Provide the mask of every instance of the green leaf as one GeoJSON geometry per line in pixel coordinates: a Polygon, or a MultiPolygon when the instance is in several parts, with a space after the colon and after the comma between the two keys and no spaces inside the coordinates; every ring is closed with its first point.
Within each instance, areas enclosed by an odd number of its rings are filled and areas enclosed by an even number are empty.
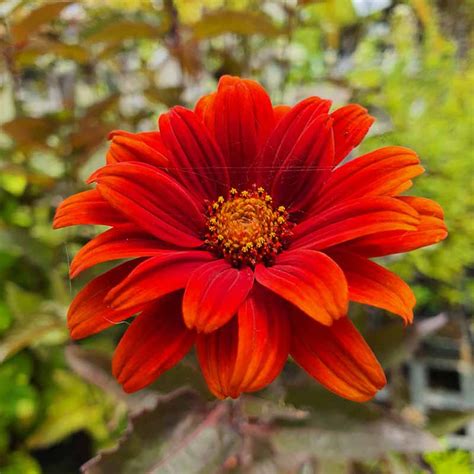
{"type": "Polygon", "coordinates": [[[425,460],[429,463],[433,470],[434,474],[471,474],[474,470],[474,464],[472,458],[472,453],[466,451],[462,451],[452,451],[429,453],[424,456],[425,460]]]}
{"type": "Polygon", "coordinates": [[[111,410],[101,403],[97,393],[93,391],[76,376],[62,370],[57,370],[53,373],[52,384],[47,387],[46,398],[46,411],[44,419],[26,439],[26,446],[31,449],[44,448],[56,443],[71,434],[80,430],[87,430],[93,433],[95,437],[104,438],[108,435],[105,423],[104,413],[111,410]]]}
{"type": "Polygon", "coordinates": [[[448,410],[444,410],[442,411],[437,411],[431,414],[428,422],[427,429],[436,436],[444,436],[460,429],[467,425],[470,421],[474,420],[474,411],[467,412],[463,412],[448,410]]]}
{"type": "Polygon", "coordinates": [[[22,319],[26,316],[33,314],[37,311],[41,302],[41,296],[35,293],[27,291],[11,282],[7,282],[5,286],[6,302],[16,319],[22,319]]]}
{"type": "MultiPolygon", "coordinates": [[[[27,229],[11,226],[3,228],[0,227],[0,251],[4,251],[11,255],[21,255],[40,268],[47,268],[51,261],[52,255],[52,250],[46,246],[36,238],[33,238],[31,234],[27,229]]],[[[20,300],[18,303],[22,303],[20,300]]]]}
{"type": "Polygon", "coordinates": [[[0,341],[0,363],[26,347],[32,346],[42,342],[45,339],[55,336],[55,342],[63,341],[67,338],[67,334],[66,327],[63,321],[59,319],[56,315],[50,314],[37,314],[27,323],[14,324],[8,332],[0,341]],[[58,341],[57,335],[61,336],[58,341]]]}
{"type": "Polygon", "coordinates": [[[70,344],[65,351],[66,361],[73,370],[87,382],[98,387],[108,394],[112,395],[115,399],[123,403],[128,407],[130,415],[134,416],[142,412],[146,409],[150,409],[155,407],[159,397],[157,393],[150,390],[142,390],[133,394],[126,394],[112,375],[111,360],[107,354],[96,350],[84,348],[78,345],[70,344]]]}
{"type": "Polygon", "coordinates": [[[0,178],[0,186],[7,191],[12,194],[16,196],[20,196],[23,194],[28,183],[28,180],[24,173],[10,173],[6,171],[2,171],[0,178]]]}
{"type": "Polygon", "coordinates": [[[227,33],[234,33],[242,35],[252,35],[257,34],[270,37],[275,36],[279,34],[279,30],[268,16],[260,11],[241,11],[221,10],[204,15],[198,22],[193,25],[193,29],[195,38],[200,39],[210,38],[227,33]]]}
{"type": "Polygon", "coordinates": [[[37,461],[29,454],[23,451],[14,451],[7,457],[5,463],[2,463],[0,470],[1,474],[41,474],[41,468],[37,461]]]}
{"type": "Polygon", "coordinates": [[[26,347],[32,346],[52,338],[54,343],[63,342],[67,337],[67,332],[64,318],[65,308],[52,302],[42,301],[39,295],[24,290],[10,282],[6,284],[6,302],[9,309],[14,316],[14,322],[9,330],[0,340],[0,363],[9,357],[26,347]]]}
{"type": "Polygon", "coordinates": [[[33,367],[31,358],[26,353],[21,353],[11,358],[0,366],[0,405],[2,408],[0,411],[0,426],[7,424],[13,424],[18,427],[28,427],[35,421],[38,407],[38,398],[36,390],[30,383],[33,367]]]}
{"type": "Polygon", "coordinates": [[[5,302],[0,301],[0,334],[4,333],[11,325],[13,321],[13,316],[9,308],[8,307],[5,302]]]}
{"type": "Polygon", "coordinates": [[[181,390],[160,398],[155,409],[131,418],[130,425],[124,438],[117,449],[99,454],[81,468],[85,474],[133,474],[140,472],[159,474],[183,473],[192,474],[215,472],[223,464],[236,443],[237,435],[228,423],[224,423],[228,416],[228,405],[224,402],[205,407],[195,393],[187,390],[181,390]]]}

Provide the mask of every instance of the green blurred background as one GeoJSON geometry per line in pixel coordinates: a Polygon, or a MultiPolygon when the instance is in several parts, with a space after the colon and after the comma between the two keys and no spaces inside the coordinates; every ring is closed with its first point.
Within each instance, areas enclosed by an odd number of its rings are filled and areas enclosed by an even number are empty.
{"type": "Polygon", "coordinates": [[[86,465],[85,473],[189,472],[312,473],[471,473],[474,448],[472,350],[473,245],[474,105],[474,73],[471,48],[474,7],[473,0],[262,0],[164,0],[158,1],[112,0],[72,2],[0,1],[0,351],[0,474],[74,473],[100,450],[113,447],[122,438],[120,448],[86,465]],[[126,397],[110,377],[109,360],[124,324],[74,345],[69,340],[64,317],[72,297],[97,270],[71,282],[67,275],[71,256],[98,231],[87,227],[51,230],[53,211],[62,199],[84,188],[84,178],[104,162],[108,132],[117,128],[133,131],[154,130],[159,113],[176,104],[192,106],[200,96],[211,91],[222,73],[255,78],[266,87],[275,103],[291,104],[311,94],[331,98],[337,106],[353,101],[365,105],[378,120],[358,154],[389,144],[411,147],[420,154],[426,173],[415,182],[414,193],[437,200],[445,210],[450,237],[440,245],[383,260],[414,287],[418,301],[415,326],[407,328],[381,311],[354,306],[351,313],[385,365],[391,383],[372,404],[360,405],[343,401],[321,390],[291,365],[269,389],[235,403],[224,403],[226,414],[215,414],[192,355],[149,390],[126,397]],[[191,386],[199,395],[183,393],[164,400],[160,396],[185,386],[191,386]],[[213,409],[212,423],[201,415],[213,409]]]}

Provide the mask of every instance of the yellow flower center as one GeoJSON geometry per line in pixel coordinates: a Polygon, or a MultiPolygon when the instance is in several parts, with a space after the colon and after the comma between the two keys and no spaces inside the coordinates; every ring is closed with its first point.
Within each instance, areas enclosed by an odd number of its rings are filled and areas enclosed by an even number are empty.
{"type": "Polygon", "coordinates": [[[208,212],[209,216],[205,243],[209,248],[220,256],[230,261],[234,266],[239,267],[245,264],[253,267],[259,262],[271,264],[277,254],[281,252],[285,247],[291,234],[291,225],[288,221],[288,214],[283,206],[273,209],[271,196],[267,194],[263,188],[240,192],[232,188],[227,199],[221,196],[209,206],[208,212]]]}

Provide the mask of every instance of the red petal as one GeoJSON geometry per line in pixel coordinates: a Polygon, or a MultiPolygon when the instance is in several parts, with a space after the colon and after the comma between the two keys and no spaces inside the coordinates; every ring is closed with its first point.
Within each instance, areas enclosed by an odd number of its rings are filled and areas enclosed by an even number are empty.
{"type": "Polygon", "coordinates": [[[147,308],[143,313],[137,316],[125,333],[117,347],[114,356],[112,366],[113,373],[126,392],[134,392],[143,388],[153,382],[164,372],[176,365],[186,354],[191,348],[195,340],[195,333],[187,329],[183,323],[181,311],[181,293],[175,293],[166,296],[147,308]]]}
{"type": "Polygon", "coordinates": [[[443,210],[439,204],[432,200],[426,198],[411,196],[402,196],[397,199],[415,208],[420,215],[428,217],[436,218],[440,220],[444,220],[444,214],[443,210]]]}
{"type": "Polygon", "coordinates": [[[335,164],[341,162],[364,138],[375,119],[367,113],[366,109],[356,104],[350,104],[340,108],[331,114],[334,120],[335,154],[335,164]]]}
{"type": "Polygon", "coordinates": [[[140,161],[160,168],[168,166],[167,152],[162,142],[160,133],[156,131],[151,132],[131,133],[124,131],[119,130],[111,132],[108,139],[112,140],[106,159],[108,164],[112,164],[125,161],[140,161]]]}
{"type": "Polygon", "coordinates": [[[68,325],[72,338],[77,339],[83,338],[104,330],[104,329],[128,318],[141,309],[141,307],[132,307],[120,311],[113,309],[109,305],[105,303],[105,297],[110,290],[128,276],[133,269],[137,267],[142,260],[141,259],[127,262],[111,270],[92,280],[79,292],[70,305],[67,317],[68,321],[68,325]]]}
{"type": "Polygon", "coordinates": [[[153,256],[170,247],[155,238],[139,230],[132,224],[128,224],[108,230],[87,243],[76,255],[71,263],[70,270],[70,277],[73,278],[83,271],[97,264],[112,260],[129,258],[153,256]]]}
{"type": "Polygon", "coordinates": [[[203,245],[199,235],[205,223],[205,219],[203,214],[202,203],[197,203],[187,191],[171,177],[159,169],[143,163],[133,162],[123,162],[118,164],[108,165],[98,170],[91,176],[90,181],[97,181],[97,189],[108,202],[141,228],[160,239],[173,245],[184,247],[197,247],[203,245]]]}
{"type": "Polygon", "coordinates": [[[337,263],[342,269],[347,279],[349,290],[349,296],[350,300],[384,309],[402,317],[406,324],[413,322],[413,309],[416,303],[415,297],[409,286],[395,274],[375,263],[367,259],[348,252],[338,251],[329,254],[337,263]]]}
{"type": "Polygon", "coordinates": [[[370,348],[348,318],[341,318],[329,327],[322,325],[301,313],[292,315],[292,341],[290,353],[297,363],[314,378],[331,391],[342,397],[359,402],[368,401],[386,384],[386,379],[382,369],[370,348]]]}
{"type": "Polygon", "coordinates": [[[296,143],[307,127],[321,114],[327,114],[330,108],[331,102],[317,97],[310,97],[298,103],[279,121],[267,142],[256,162],[254,172],[257,177],[257,182],[267,189],[271,189],[274,178],[282,165],[291,155],[291,153],[296,143]]]}
{"type": "Polygon", "coordinates": [[[318,197],[318,201],[313,212],[319,212],[341,201],[366,196],[376,196],[393,195],[401,189],[405,190],[407,182],[424,171],[419,164],[419,159],[414,151],[400,147],[386,147],[352,160],[348,163],[336,169],[330,176],[318,197]]]}
{"type": "Polygon", "coordinates": [[[274,112],[275,124],[279,122],[291,109],[291,106],[285,105],[279,105],[273,107],[274,112]]]}
{"type": "Polygon", "coordinates": [[[124,309],[141,304],[147,303],[164,295],[185,287],[193,271],[214,258],[208,251],[163,251],[158,255],[148,259],[139,265],[133,272],[110,292],[107,297],[107,301],[114,309],[124,309]]]}
{"type": "Polygon", "coordinates": [[[262,264],[257,265],[255,272],[255,277],[259,283],[293,304],[299,308],[308,315],[323,324],[330,325],[337,319],[347,314],[348,306],[348,289],[344,274],[335,262],[325,254],[311,250],[296,250],[284,252],[277,257],[274,266],[266,267],[262,264]]]}
{"type": "Polygon", "coordinates": [[[315,197],[332,169],[334,160],[334,141],[332,129],[332,121],[327,114],[320,114],[299,133],[293,136],[294,145],[282,163],[274,178],[271,190],[271,194],[277,205],[285,205],[291,211],[303,210],[314,203],[315,197]]]}
{"type": "Polygon", "coordinates": [[[398,230],[411,231],[416,230],[419,220],[418,213],[410,206],[397,199],[389,197],[365,197],[341,203],[318,214],[304,221],[293,229],[293,237],[292,248],[299,248],[304,247],[319,250],[345,242],[362,236],[390,230],[398,230]]]}
{"type": "Polygon", "coordinates": [[[209,129],[214,135],[225,157],[231,177],[231,184],[240,189],[248,187],[249,183],[248,168],[254,161],[267,139],[274,125],[274,115],[270,99],[264,89],[256,82],[228,76],[223,76],[219,82],[217,93],[203,102],[198,103],[197,109],[203,116],[204,121],[209,129]]]}
{"type": "Polygon", "coordinates": [[[247,267],[239,270],[230,266],[225,260],[221,259],[201,266],[194,271],[187,284],[183,301],[183,313],[186,326],[199,332],[211,332],[222,326],[233,317],[247,296],[253,285],[253,272],[247,267]]]}
{"type": "Polygon", "coordinates": [[[213,126],[214,122],[214,118],[213,116],[214,110],[213,110],[215,98],[217,93],[215,92],[210,94],[203,96],[199,99],[195,106],[194,112],[203,122],[209,125],[213,126]]]}
{"type": "Polygon", "coordinates": [[[111,206],[101,195],[97,190],[93,189],[75,194],[65,199],[58,207],[55,214],[53,225],[54,229],[75,225],[107,225],[111,226],[126,223],[125,217],[111,206]]]}
{"type": "Polygon", "coordinates": [[[236,398],[245,392],[253,392],[261,389],[268,385],[279,375],[288,357],[290,334],[287,305],[276,297],[260,287],[251,294],[239,309],[238,315],[221,328],[209,334],[197,336],[197,352],[203,374],[212,393],[219,398],[231,397],[236,398]]]}
{"type": "Polygon", "coordinates": [[[210,200],[215,200],[218,196],[227,193],[229,186],[229,178],[225,160],[210,133],[195,113],[183,107],[174,107],[169,113],[161,115],[159,121],[161,133],[165,144],[171,152],[170,159],[170,166],[186,188],[201,197],[205,197],[210,200]]]}
{"type": "Polygon", "coordinates": [[[420,221],[417,226],[416,230],[408,232],[404,231],[398,231],[380,232],[357,239],[344,245],[344,248],[353,252],[369,257],[377,257],[406,252],[437,243],[445,239],[448,234],[446,226],[443,219],[443,212],[440,206],[436,203],[428,199],[415,197],[400,197],[398,200],[409,205],[418,211],[420,216],[420,221]]]}

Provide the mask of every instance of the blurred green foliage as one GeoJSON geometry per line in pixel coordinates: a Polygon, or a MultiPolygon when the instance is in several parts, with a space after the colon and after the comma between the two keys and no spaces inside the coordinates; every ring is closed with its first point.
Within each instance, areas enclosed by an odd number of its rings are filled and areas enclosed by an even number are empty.
{"type": "MultiPolygon", "coordinates": [[[[199,398],[181,393],[164,401],[158,395],[188,385],[208,397],[192,358],[170,372],[149,391],[126,397],[110,378],[109,357],[123,328],[117,327],[81,343],[80,351],[69,347],[64,314],[73,295],[94,272],[72,283],[66,276],[71,255],[96,232],[87,228],[52,231],[51,220],[55,207],[65,197],[84,188],[83,179],[104,160],[107,133],[115,128],[134,130],[154,129],[159,112],[178,103],[191,106],[199,96],[212,90],[219,76],[226,73],[252,77],[264,83],[275,102],[292,103],[308,95],[330,96],[338,106],[351,100],[366,105],[379,121],[359,152],[391,144],[408,146],[419,152],[427,173],[417,180],[412,192],[441,202],[451,235],[443,244],[387,260],[391,267],[415,287],[420,317],[444,312],[451,316],[444,332],[465,346],[472,308],[474,251],[470,241],[473,231],[473,64],[469,54],[469,29],[472,24],[472,2],[391,1],[388,8],[363,15],[350,0],[262,1],[251,0],[157,1],[120,0],[57,2],[16,0],[1,3],[0,46],[2,53],[0,80],[0,388],[0,473],[70,473],[100,449],[115,445],[127,425],[127,412],[137,430],[103,461],[95,459],[86,472],[112,472],[106,466],[124,465],[127,456],[138,456],[142,470],[157,462],[158,452],[167,452],[175,472],[209,472],[211,463],[232,471],[240,466],[248,472],[317,472],[315,457],[322,472],[425,472],[426,462],[437,473],[469,471],[470,456],[462,451],[424,454],[424,465],[416,454],[436,446],[428,420],[412,419],[405,385],[393,392],[388,407],[361,406],[338,400],[293,373],[293,366],[260,398],[247,398],[239,405],[227,405],[216,414],[199,398]],[[188,439],[182,452],[178,441],[189,428],[199,430],[205,416],[213,419],[202,436],[188,439]],[[351,444],[354,438],[374,446],[369,459],[351,444]],[[135,450],[140,441],[158,447],[153,458],[135,450]],[[235,433],[236,419],[245,419],[253,431],[235,433]],[[388,428],[406,440],[401,443],[384,435],[388,428]],[[340,449],[336,460],[330,448],[336,444],[340,449]],[[157,424],[151,428],[145,421],[149,415],[157,424]],[[159,426],[163,409],[168,423],[159,426]],[[188,397],[200,414],[189,410],[188,397]]],[[[407,333],[392,322],[379,328],[381,321],[355,307],[354,312],[374,344],[375,350],[394,376],[420,343],[420,330],[407,333]]],[[[442,420],[432,432],[441,437],[456,428],[442,420]]],[[[460,352],[469,364],[469,350],[460,352]]]]}

